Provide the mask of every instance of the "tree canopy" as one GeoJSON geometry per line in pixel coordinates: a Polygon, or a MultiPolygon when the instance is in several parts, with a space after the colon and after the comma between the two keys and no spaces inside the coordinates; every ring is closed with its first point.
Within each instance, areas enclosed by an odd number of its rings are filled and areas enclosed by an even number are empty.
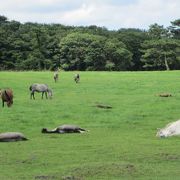
{"type": "Polygon", "coordinates": [[[180,44],[178,39],[172,38],[173,36],[172,32],[170,32],[162,26],[155,24],[151,26],[150,25],[149,34],[151,38],[150,40],[146,40],[142,45],[142,50],[143,54],[140,61],[144,62],[144,66],[143,67],[147,69],[167,70],[174,69],[179,69],[180,67],[180,44]]]}
{"type": "Polygon", "coordinates": [[[180,37],[180,18],[171,22],[172,26],[165,28],[163,26],[156,24],[151,24],[148,30],[132,29],[134,28],[124,29],[120,29],[116,31],[111,31],[103,27],[98,27],[94,25],[83,27],[66,26],[61,24],[43,24],[27,22],[23,24],[17,21],[9,21],[7,17],[3,16],[0,16],[0,70],[53,70],[59,67],[65,70],[93,70],[97,71],[102,70],[114,71],[131,70],[147,70],[180,69],[180,49],[179,45],[180,37]]]}

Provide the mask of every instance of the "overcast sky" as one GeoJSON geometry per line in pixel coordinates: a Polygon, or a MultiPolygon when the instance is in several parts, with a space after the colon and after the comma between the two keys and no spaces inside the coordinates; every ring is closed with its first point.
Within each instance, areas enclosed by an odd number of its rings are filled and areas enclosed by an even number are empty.
{"type": "Polygon", "coordinates": [[[180,0],[0,0],[0,15],[4,15],[10,20],[14,20],[22,22],[54,23],[58,23],[66,25],[81,26],[87,26],[92,25],[103,26],[111,30],[117,30],[121,28],[133,28],[148,29],[149,25],[156,23],[165,27],[169,26],[170,22],[180,18],[180,0]]]}

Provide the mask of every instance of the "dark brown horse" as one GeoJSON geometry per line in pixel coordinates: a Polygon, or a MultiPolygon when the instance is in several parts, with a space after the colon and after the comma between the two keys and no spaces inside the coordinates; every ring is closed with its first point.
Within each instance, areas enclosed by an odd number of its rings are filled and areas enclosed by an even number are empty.
{"type": "Polygon", "coordinates": [[[13,103],[13,91],[10,89],[1,89],[0,92],[0,96],[2,100],[2,105],[4,108],[4,102],[6,102],[8,107],[10,107],[13,103]]]}

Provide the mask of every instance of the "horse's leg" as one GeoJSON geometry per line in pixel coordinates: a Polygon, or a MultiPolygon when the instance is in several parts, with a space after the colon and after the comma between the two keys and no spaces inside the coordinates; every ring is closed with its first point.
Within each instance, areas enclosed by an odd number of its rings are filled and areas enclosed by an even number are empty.
{"type": "Polygon", "coordinates": [[[32,96],[34,100],[35,99],[34,92],[35,91],[32,91],[31,96],[31,98],[32,96]]]}
{"type": "Polygon", "coordinates": [[[43,100],[44,93],[43,91],[42,94],[42,98],[43,100]]]}
{"type": "Polygon", "coordinates": [[[47,92],[45,92],[46,98],[47,100],[48,96],[47,98],[47,92]]]}
{"type": "Polygon", "coordinates": [[[2,99],[2,107],[4,107],[4,101],[2,99]]]}
{"type": "Polygon", "coordinates": [[[31,100],[33,96],[33,99],[35,99],[34,95],[34,91],[32,91],[30,96],[31,100]]]}

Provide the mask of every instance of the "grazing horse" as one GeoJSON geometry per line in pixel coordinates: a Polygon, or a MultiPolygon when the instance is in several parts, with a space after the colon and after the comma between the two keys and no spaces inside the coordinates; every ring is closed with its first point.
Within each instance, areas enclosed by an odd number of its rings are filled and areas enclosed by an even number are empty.
{"type": "Polygon", "coordinates": [[[79,74],[75,74],[74,76],[74,80],[77,84],[80,80],[80,75],[79,74]]]}
{"type": "Polygon", "coordinates": [[[4,108],[4,102],[6,102],[8,107],[10,107],[13,103],[13,91],[12,90],[8,88],[9,89],[6,89],[0,90],[0,96],[2,100],[2,105],[4,108]]]}
{"type": "Polygon", "coordinates": [[[52,98],[52,90],[47,86],[49,85],[44,84],[40,84],[34,83],[36,84],[32,84],[29,89],[31,92],[30,96],[32,100],[32,96],[34,100],[35,99],[34,94],[36,92],[42,92],[42,100],[45,92],[46,98],[46,100],[49,96],[49,98],[52,98]],[[48,92],[48,97],[47,98],[47,94],[48,92]]]}
{"type": "Polygon", "coordinates": [[[55,84],[58,80],[58,77],[59,75],[57,70],[55,73],[54,71],[54,78],[55,84]]]}

